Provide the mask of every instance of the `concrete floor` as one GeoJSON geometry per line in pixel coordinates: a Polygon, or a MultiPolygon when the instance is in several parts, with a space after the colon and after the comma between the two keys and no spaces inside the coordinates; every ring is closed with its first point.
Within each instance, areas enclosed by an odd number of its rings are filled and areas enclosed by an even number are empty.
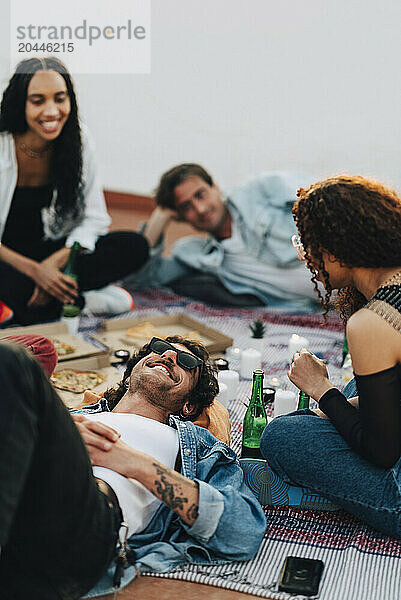
{"type": "Polygon", "coordinates": [[[141,577],[133,582],[123,590],[116,595],[110,595],[99,597],[99,600],[176,600],[179,598],[183,600],[256,600],[258,596],[233,591],[206,585],[181,581],[148,577],[141,577]]]}

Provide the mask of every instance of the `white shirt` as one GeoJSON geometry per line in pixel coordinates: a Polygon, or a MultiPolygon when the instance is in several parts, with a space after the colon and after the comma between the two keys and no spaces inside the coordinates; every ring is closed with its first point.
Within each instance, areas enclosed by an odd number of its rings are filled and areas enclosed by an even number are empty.
{"type": "MultiPolygon", "coordinates": [[[[86,127],[81,123],[83,162],[83,193],[85,201],[85,211],[82,221],[68,235],[66,242],[67,247],[72,246],[73,242],[77,241],[85,248],[92,251],[99,236],[106,234],[111,220],[107,212],[103,192],[97,177],[94,155],[93,143],[86,127]]],[[[17,181],[18,169],[13,134],[2,132],[0,136],[0,242],[2,237],[17,181]]],[[[45,230],[46,232],[46,209],[42,209],[42,216],[45,230]]]]}
{"type": "Polygon", "coordinates": [[[233,218],[232,223],[232,234],[230,238],[224,239],[220,242],[225,252],[221,269],[234,275],[244,283],[258,289],[263,293],[273,294],[272,286],[276,287],[276,296],[280,298],[288,295],[315,298],[314,288],[310,278],[310,274],[306,267],[300,263],[293,268],[282,268],[263,262],[251,254],[246,248],[237,225],[233,218]]]}
{"type": "MultiPolygon", "coordinates": [[[[92,420],[101,422],[113,428],[121,434],[121,440],[130,446],[153,457],[164,465],[173,470],[179,448],[178,430],[152,419],[128,413],[102,412],[104,413],[86,414],[85,417],[92,420]]],[[[124,520],[128,525],[128,536],[141,531],[146,528],[161,503],[161,501],[136,480],[125,477],[110,469],[96,466],[92,468],[94,476],[106,481],[115,492],[122,510],[124,520]]]]}

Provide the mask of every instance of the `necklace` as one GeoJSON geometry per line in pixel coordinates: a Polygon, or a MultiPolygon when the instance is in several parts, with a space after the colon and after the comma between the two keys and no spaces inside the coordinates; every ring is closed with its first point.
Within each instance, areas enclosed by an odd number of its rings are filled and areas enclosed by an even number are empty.
{"type": "Polygon", "coordinates": [[[41,151],[38,151],[34,150],[25,144],[22,140],[18,140],[17,143],[18,148],[25,154],[29,157],[33,159],[37,159],[41,158],[50,152],[51,147],[50,146],[45,149],[41,151]]]}
{"type": "Polygon", "coordinates": [[[380,284],[379,288],[385,287],[387,286],[401,284],[401,271],[399,271],[393,275],[382,283],[380,284]]]}

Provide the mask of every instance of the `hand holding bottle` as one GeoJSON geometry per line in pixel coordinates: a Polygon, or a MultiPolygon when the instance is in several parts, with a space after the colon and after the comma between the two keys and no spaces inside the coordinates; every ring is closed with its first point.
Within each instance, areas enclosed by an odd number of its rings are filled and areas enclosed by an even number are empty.
{"type": "MultiPolygon", "coordinates": [[[[36,264],[32,277],[38,287],[49,295],[54,297],[63,303],[68,302],[73,302],[78,294],[77,283],[74,279],[63,273],[56,267],[55,267],[46,260],[36,264]]],[[[38,293],[35,289],[28,303],[28,306],[33,306],[37,305],[38,293]]]]}
{"type": "Polygon", "coordinates": [[[288,373],[288,376],[291,382],[308,395],[317,401],[319,401],[321,397],[325,392],[334,387],[329,381],[327,369],[325,363],[309,351],[305,349],[301,349],[300,351],[295,353],[293,362],[288,373]]]}
{"type": "Polygon", "coordinates": [[[40,263],[34,263],[33,269],[31,275],[36,284],[33,294],[28,302],[28,306],[44,306],[54,297],[63,303],[74,303],[75,299],[78,295],[78,289],[77,278],[74,271],[76,257],[80,250],[80,243],[74,242],[72,248],[63,248],[49,256],[40,263]],[[64,267],[64,273],[60,270],[64,267]]]}
{"type": "Polygon", "coordinates": [[[52,296],[47,293],[43,289],[36,285],[33,294],[28,302],[28,306],[33,307],[43,307],[47,305],[51,300],[52,296]]]}

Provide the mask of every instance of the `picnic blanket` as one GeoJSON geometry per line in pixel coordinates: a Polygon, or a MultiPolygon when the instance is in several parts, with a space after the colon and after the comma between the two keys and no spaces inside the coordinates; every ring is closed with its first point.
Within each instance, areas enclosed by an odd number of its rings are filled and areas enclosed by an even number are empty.
{"type": "MultiPolygon", "coordinates": [[[[197,582],[248,593],[267,598],[289,599],[289,594],[277,591],[278,578],[285,557],[289,555],[320,559],[325,564],[319,592],[319,600],[399,600],[401,596],[401,542],[378,533],[344,511],[320,512],[282,506],[278,507],[265,507],[267,522],[266,534],[257,556],[253,560],[209,567],[189,565],[167,574],[147,574],[154,576],[197,582]]],[[[331,314],[324,325],[320,314],[291,315],[263,308],[251,309],[214,309],[167,292],[153,290],[148,293],[136,294],[136,310],[142,316],[174,313],[183,311],[190,316],[234,338],[234,345],[245,349],[249,342],[249,323],[256,318],[262,318],[266,324],[265,346],[263,352],[263,366],[266,376],[273,374],[281,378],[283,389],[295,389],[287,377],[287,346],[290,335],[296,333],[310,340],[310,350],[323,355],[327,361],[331,381],[341,389],[344,385],[341,368],[342,348],[344,329],[338,317],[331,314]]],[[[241,380],[237,399],[228,405],[232,426],[232,448],[237,451],[241,448],[242,421],[251,389],[251,380],[241,380]]],[[[96,325],[95,319],[82,321],[82,332],[90,333],[96,325]]]]}

